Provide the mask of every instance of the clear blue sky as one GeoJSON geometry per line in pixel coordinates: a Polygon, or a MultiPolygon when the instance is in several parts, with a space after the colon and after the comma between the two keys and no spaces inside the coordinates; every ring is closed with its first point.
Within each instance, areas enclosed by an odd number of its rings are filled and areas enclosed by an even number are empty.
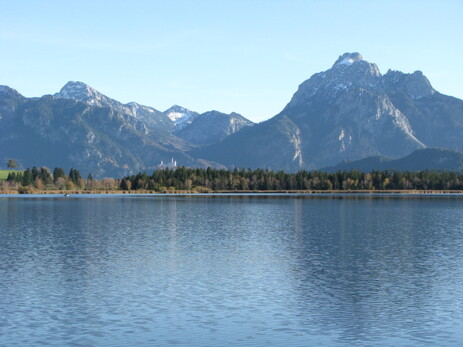
{"type": "Polygon", "coordinates": [[[199,112],[215,109],[227,113],[235,111],[255,121],[267,119],[281,111],[301,83],[315,73],[330,68],[339,55],[345,52],[358,51],[369,61],[377,64],[383,74],[390,68],[408,73],[421,69],[437,90],[445,94],[463,98],[463,0],[417,0],[357,1],[239,0],[87,1],[20,1],[0,0],[0,83],[14,88],[27,97],[56,93],[69,80],[85,82],[101,92],[122,102],[136,101],[163,111],[175,103],[199,112]]]}

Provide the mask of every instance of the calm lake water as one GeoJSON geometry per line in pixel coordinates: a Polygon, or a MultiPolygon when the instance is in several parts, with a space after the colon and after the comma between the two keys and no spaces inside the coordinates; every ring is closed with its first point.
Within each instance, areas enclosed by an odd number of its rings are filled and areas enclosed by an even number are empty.
{"type": "Polygon", "coordinates": [[[463,342],[463,198],[443,197],[332,198],[328,197],[146,196],[0,197],[0,345],[11,346],[167,346],[171,345],[188,346],[461,346],[463,342]]]}

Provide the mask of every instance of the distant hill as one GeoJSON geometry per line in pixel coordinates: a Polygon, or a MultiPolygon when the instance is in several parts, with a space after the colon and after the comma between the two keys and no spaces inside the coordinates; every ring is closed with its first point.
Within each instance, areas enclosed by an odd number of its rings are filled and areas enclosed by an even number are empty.
{"type": "Polygon", "coordinates": [[[370,172],[374,170],[386,170],[409,171],[437,170],[448,171],[463,172],[463,153],[451,150],[434,148],[428,148],[415,151],[409,155],[395,160],[383,157],[370,157],[356,161],[344,162],[334,166],[322,168],[321,171],[331,172],[355,170],[366,172],[370,172]]]}

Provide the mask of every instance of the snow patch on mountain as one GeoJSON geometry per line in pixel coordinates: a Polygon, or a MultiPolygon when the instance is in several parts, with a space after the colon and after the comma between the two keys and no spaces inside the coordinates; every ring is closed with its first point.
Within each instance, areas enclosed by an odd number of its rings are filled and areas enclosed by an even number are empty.
{"type": "Polygon", "coordinates": [[[180,129],[192,123],[199,114],[198,113],[185,108],[178,105],[174,105],[163,112],[171,121],[173,121],[176,129],[180,129]]]}
{"type": "Polygon", "coordinates": [[[354,63],[354,59],[346,57],[347,58],[345,58],[340,62],[337,64],[346,65],[352,65],[354,63]]]}
{"type": "Polygon", "coordinates": [[[349,66],[358,61],[362,61],[363,59],[362,55],[360,53],[356,52],[352,53],[345,53],[339,57],[336,61],[334,65],[344,65],[349,66]]]}
{"type": "Polygon", "coordinates": [[[185,114],[180,112],[171,112],[166,115],[173,121],[176,122],[180,120],[180,119],[185,117],[185,114]]]}

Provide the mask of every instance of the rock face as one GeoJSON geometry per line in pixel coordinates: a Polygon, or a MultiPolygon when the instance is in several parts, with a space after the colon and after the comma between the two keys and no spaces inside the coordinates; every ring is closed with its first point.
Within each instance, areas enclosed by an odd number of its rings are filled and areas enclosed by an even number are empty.
{"type": "Polygon", "coordinates": [[[290,170],[313,169],[334,165],[344,160],[356,160],[370,156],[403,157],[418,149],[429,147],[442,147],[463,151],[463,101],[440,94],[434,90],[425,76],[420,71],[410,74],[390,70],[383,76],[375,64],[365,61],[359,53],[345,53],[338,58],[331,69],[314,75],[309,79],[301,84],[291,100],[281,113],[269,120],[231,136],[220,143],[191,152],[194,156],[220,162],[229,166],[259,167],[290,170]]]}

